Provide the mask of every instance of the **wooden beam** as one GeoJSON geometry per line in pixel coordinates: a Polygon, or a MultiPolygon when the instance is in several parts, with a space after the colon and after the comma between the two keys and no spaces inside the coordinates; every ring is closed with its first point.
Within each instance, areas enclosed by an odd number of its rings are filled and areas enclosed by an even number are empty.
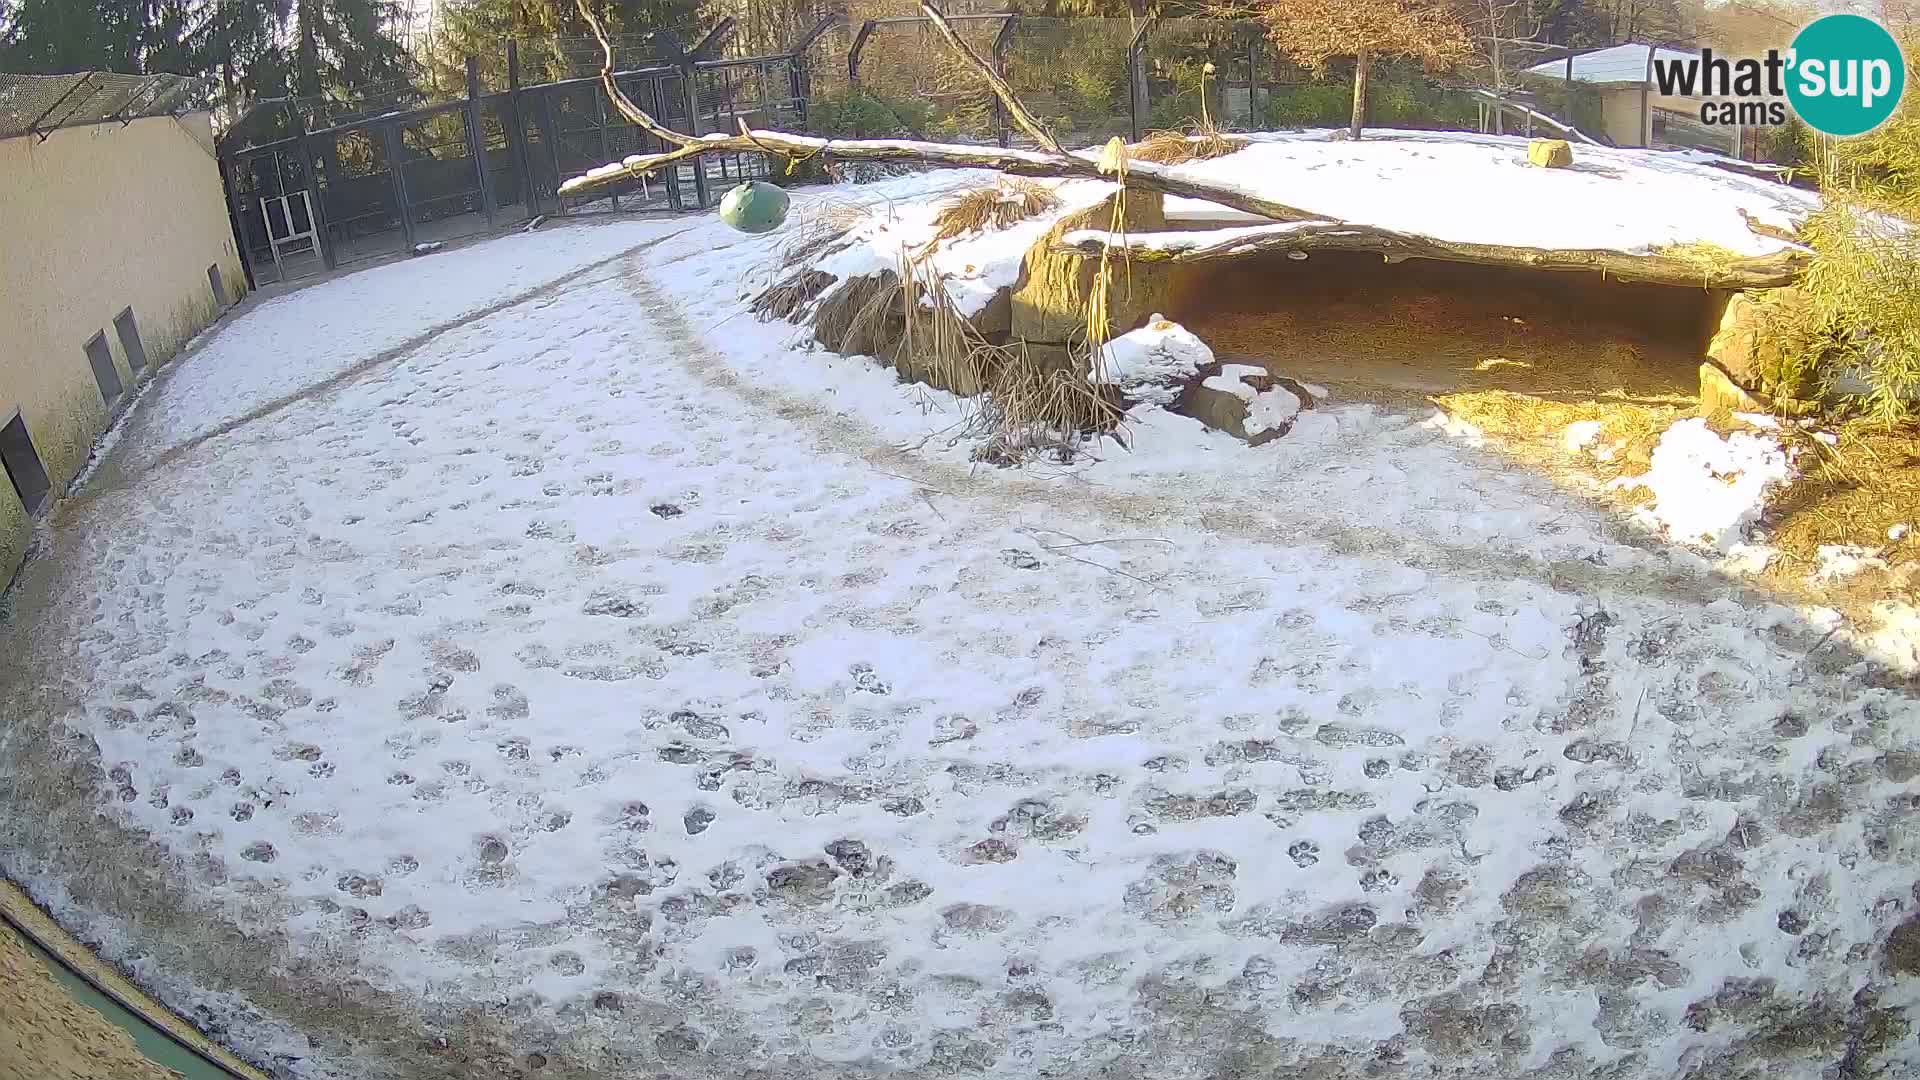
{"type": "Polygon", "coordinates": [[[1624,281],[1713,289],[1769,288],[1790,285],[1806,266],[1808,253],[1793,247],[1769,255],[1705,259],[1667,250],[1640,254],[1600,249],[1562,249],[1455,242],[1347,222],[1303,221],[1201,232],[1112,234],[1089,229],[1064,235],[1056,249],[1094,257],[1109,249],[1141,262],[1189,262],[1241,258],[1270,253],[1354,251],[1378,254],[1390,262],[1413,258],[1550,271],[1591,271],[1624,281]]]}

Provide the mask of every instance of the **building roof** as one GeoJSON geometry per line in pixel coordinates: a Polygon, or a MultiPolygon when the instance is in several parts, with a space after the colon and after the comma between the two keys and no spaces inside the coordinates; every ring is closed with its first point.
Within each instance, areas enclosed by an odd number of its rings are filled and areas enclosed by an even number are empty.
{"type": "Polygon", "coordinates": [[[49,76],[0,73],[0,139],[33,133],[42,135],[55,129],[181,113],[205,108],[213,85],[207,80],[170,74],[130,75],[101,72],[79,72],[49,76]]]}
{"type": "MultiPolygon", "coordinates": [[[[1573,80],[1586,83],[1640,86],[1648,81],[1650,50],[1661,60],[1678,60],[1695,59],[1700,55],[1695,51],[1630,43],[1577,55],[1573,59],[1573,80]]],[[[1535,65],[1527,69],[1527,74],[1553,78],[1566,78],[1567,61],[1563,58],[1535,65]]]]}

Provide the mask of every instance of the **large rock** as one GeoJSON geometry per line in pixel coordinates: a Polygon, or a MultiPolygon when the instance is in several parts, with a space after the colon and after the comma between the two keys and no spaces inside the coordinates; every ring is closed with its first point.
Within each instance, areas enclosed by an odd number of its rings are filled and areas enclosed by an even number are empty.
{"type": "Polygon", "coordinates": [[[1709,417],[1721,412],[1737,412],[1760,413],[1769,411],[1767,404],[1750,392],[1740,386],[1724,371],[1712,362],[1704,362],[1699,367],[1700,401],[1698,408],[1699,415],[1709,417]]]}
{"type": "Polygon", "coordinates": [[[1184,327],[1154,312],[1145,325],[1113,339],[1102,350],[1102,362],[1087,373],[1094,385],[1116,387],[1124,403],[1171,406],[1179,399],[1186,385],[1204,368],[1218,368],[1211,348],[1184,327]]]}
{"type": "MultiPolygon", "coordinates": [[[[1085,229],[1110,229],[1114,207],[1111,197],[1092,207],[1065,215],[1028,251],[1011,297],[1011,337],[1032,342],[1064,343],[1084,337],[1087,307],[1099,265],[1098,257],[1053,250],[1053,246],[1065,233],[1085,229]]],[[[1137,262],[1130,267],[1118,258],[1111,260],[1113,280],[1107,296],[1109,334],[1138,326],[1151,312],[1164,307],[1167,274],[1156,272],[1151,264],[1137,262]]],[[[1158,192],[1128,191],[1122,225],[1131,233],[1165,229],[1163,204],[1158,192]]]]}
{"type": "Polygon", "coordinates": [[[1528,145],[1528,162],[1535,166],[1551,168],[1564,168],[1572,165],[1573,157],[1568,141],[1555,139],[1531,139],[1528,145]]]}
{"type": "Polygon", "coordinates": [[[1313,397],[1305,387],[1291,379],[1272,375],[1265,365],[1217,361],[1201,368],[1184,389],[1173,410],[1256,446],[1286,434],[1300,410],[1312,407],[1313,397]]]}
{"type": "Polygon", "coordinates": [[[1738,385],[1750,390],[1797,395],[1804,387],[1785,384],[1792,381],[1787,370],[1794,349],[1806,347],[1780,338],[1776,328],[1796,324],[1795,311],[1806,302],[1803,293],[1794,286],[1767,291],[1762,301],[1754,292],[1738,293],[1730,298],[1707,349],[1708,356],[1738,385]],[[1775,308],[1771,327],[1766,308],[1775,308]]]}
{"type": "Polygon", "coordinates": [[[1729,300],[1707,350],[1708,357],[1720,366],[1735,381],[1746,386],[1759,387],[1764,337],[1761,330],[1760,305],[1747,293],[1736,293],[1729,300]]]}

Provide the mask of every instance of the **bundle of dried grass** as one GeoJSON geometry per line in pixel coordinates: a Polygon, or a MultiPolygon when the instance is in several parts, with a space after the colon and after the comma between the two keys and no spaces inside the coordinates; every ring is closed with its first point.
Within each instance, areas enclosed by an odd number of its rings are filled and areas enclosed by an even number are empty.
{"type": "Polygon", "coordinates": [[[930,246],[974,232],[999,230],[1058,208],[1060,201],[1054,190],[1046,185],[1018,178],[1007,178],[993,185],[968,190],[950,196],[941,203],[934,218],[936,228],[930,246]]]}
{"type": "Polygon", "coordinates": [[[1152,132],[1139,142],[1128,148],[1131,159],[1165,165],[1176,165],[1197,160],[1209,160],[1229,155],[1249,145],[1247,138],[1223,134],[1209,124],[1190,133],[1166,130],[1152,132]]]}
{"type": "MultiPolygon", "coordinates": [[[[1920,423],[1885,424],[1871,420],[1856,420],[1837,426],[1838,444],[1829,446],[1795,424],[1783,423],[1779,428],[1782,439],[1800,447],[1801,474],[1775,501],[1771,517],[1769,542],[1808,565],[1814,563],[1819,546],[1854,545],[1875,549],[1889,543],[1889,531],[1903,525],[1907,534],[1920,530],[1920,423]]],[[[1893,547],[1891,562],[1920,561],[1920,538],[1893,547]]]]}
{"type": "Polygon", "coordinates": [[[924,260],[903,258],[898,272],[897,309],[902,325],[894,363],[903,376],[949,390],[962,398],[962,434],[986,438],[989,450],[984,459],[1006,463],[1024,458],[1029,453],[1052,449],[1069,455],[1085,434],[1113,431],[1122,418],[1121,409],[1086,378],[1086,356],[1029,347],[1024,341],[1003,346],[988,342],[957,309],[938,273],[924,260]]]}
{"type": "Polygon", "coordinates": [[[750,310],[761,320],[778,319],[796,322],[822,293],[838,279],[833,274],[803,267],[755,295],[750,302],[750,310]]]}
{"type": "Polygon", "coordinates": [[[788,226],[779,248],[779,263],[784,269],[817,262],[823,256],[849,244],[852,232],[872,215],[872,208],[841,201],[826,201],[816,206],[810,206],[802,218],[788,226]]]}

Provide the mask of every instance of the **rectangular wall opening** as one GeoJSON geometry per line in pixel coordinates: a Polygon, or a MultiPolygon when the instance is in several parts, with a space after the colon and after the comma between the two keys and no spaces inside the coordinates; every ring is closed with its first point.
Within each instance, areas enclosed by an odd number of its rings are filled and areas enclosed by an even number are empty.
{"type": "Polygon", "coordinates": [[[114,317],[113,325],[131,370],[137,374],[147,366],[148,360],[133,311],[129,305],[114,317]]]}
{"type": "Polygon", "coordinates": [[[218,308],[224,308],[230,304],[224,280],[217,264],[211,264],[207,269],[207,274],[212,292],[218,308]]]}
{"type": "Polygon", "coordinates": [[[98,333],[86,343],[84,349],[105,403],[110,407],[121,394],[123,386],[113,359],[104,331],[98,333]]]}
{"type": "Polygon", "coordinates": [[[46,501],[50,488],[49,480],[20,412],[16,409],[4,426],[0,426],[0,463],[26,511],[30,514],[36,513],[46,501]]]}

